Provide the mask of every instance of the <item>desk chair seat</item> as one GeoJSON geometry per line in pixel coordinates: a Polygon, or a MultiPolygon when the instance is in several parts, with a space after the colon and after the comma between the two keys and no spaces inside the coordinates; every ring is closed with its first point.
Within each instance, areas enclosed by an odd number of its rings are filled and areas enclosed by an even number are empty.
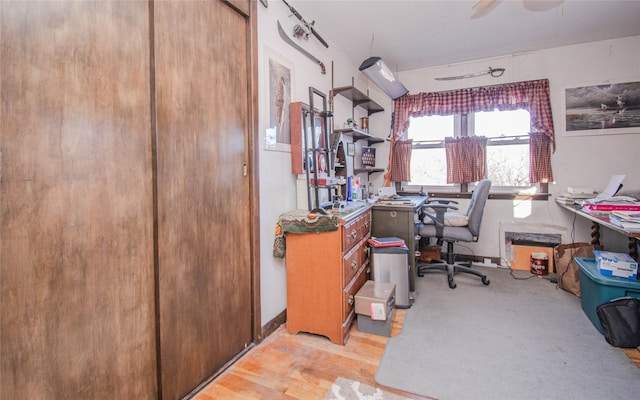
{"type": "Polygon", "coordinates": [[[482,218],[491,183],[487,178],[478,182],[473,194],[466,214],[454,212],[459,209],[455,206],[456,200],[432,199],[424,206],[424,217],[423,222],[416,225],[416,230],[421,238],[436,238],[438,245],[447,242],[446,260],[435,260],[430,263],[416,265],[416,270],[419,277],[423,277],[425,272],[431,270],[447,271],[449,288],[453,289],[457,286],[454,280],[455,273],[466,273],[480,277],[484,285],[489,285],[490,281],[482,272],[471,268],[471,263],[455,261],[454,242],[474,242],[478,240],[482,218]]]}

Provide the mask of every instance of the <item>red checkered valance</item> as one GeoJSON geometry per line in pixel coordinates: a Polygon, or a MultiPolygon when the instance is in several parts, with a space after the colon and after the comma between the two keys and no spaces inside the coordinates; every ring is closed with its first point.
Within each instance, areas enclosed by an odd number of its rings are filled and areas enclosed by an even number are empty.
{"type": "MultiPolygon", "coordinates": [[[[391,139],[392,145],[403,137],[408,130],[410,118],[433,115],[450,115],[484,111],[525,109],[529,111],[531,119],[531,124],[535,131],[530,136],[530,183],[551,182],[553,178],[550,162],[551,147],[555,151],[555,137],[549,91],[549,83],[547,79],[510,83],[499,85],[463,89],[441,92],[425,92],[412,95],[406,95],[394,100],[394,113],[393,134],[391,139]]],[[[390,168],[393,169],[393,152],[390,152],[390,168]]],[[[451,175],[463,175],[465,174],[454,170],[451,175]]],[[[457,163],[453,166],[461,167],[464,163],[457,163]]]]}

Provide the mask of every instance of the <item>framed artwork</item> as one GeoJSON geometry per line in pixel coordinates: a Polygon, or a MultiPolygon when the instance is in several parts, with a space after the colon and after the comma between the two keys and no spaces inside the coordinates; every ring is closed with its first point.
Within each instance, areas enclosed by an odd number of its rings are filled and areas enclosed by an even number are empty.
{"type": "Polygon", "coordinates": [[[355,156],[355,144],[351,142],[347,142],[347,156],[355,156]]]}
{"type": "Polygon", "coordinates": [[[265,129],[264,145],[266,150],[285,151],[291,151],[290,111],[289,106],[291,102],[291,95],[293,92],[293,64],[272,50],[265,47],[266,83],[267,87],[264,92],[268,93],[268,97],[263,104],[267,104],[267,113],[266,117],[267,125],[265,129]]]}
{"type": "Polygon", "coordinates": [[[633,133],[640,133],[640,81],[623,81],[619,82],[608,82],[567,87],[562,94],[562,109],[564,114],[562,120],[565,135],[574,136],[633,133]]]}

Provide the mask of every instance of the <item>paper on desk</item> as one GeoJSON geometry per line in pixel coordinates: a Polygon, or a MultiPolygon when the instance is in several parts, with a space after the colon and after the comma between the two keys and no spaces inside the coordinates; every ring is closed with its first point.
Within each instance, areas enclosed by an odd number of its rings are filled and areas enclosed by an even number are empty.
{"type": "Polygon", "coordinates": [[[627,202],[631,202],[635,203],[636,201],[634,198],[626,196],[614,196],[622,186],[622,183],[626,175],[612,175],[605,189],[594,198],[586,199],[584,201],[585,204],[608,203],[627,202]]]}
{"type": "Polygon", "coordinates": [[[614,197],[620,188],[624,179],[626,175],[612,175],[605,189],[601,193],[596,196],[597,199],[602,197],[609,198],[614,197]]]}

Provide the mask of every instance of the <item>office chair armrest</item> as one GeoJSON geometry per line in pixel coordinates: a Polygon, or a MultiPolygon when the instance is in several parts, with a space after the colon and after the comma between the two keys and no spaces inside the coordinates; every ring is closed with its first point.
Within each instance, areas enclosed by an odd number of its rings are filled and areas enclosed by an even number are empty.
{"type": "Polygon", "coordinates": [[[446,199],[432,198],[434,199],[430,199],[424,204],[458,204],[458,201],[446,199]]]}
{"type": "Polygon", "coordinates": [[[458,210],[457,207],[445,204],[430,204],[424,206],[423,209],[424,214],[431,219],[434,223],[436,227],[443,227],[445,223],[445,213],[449,210],[458,210]],[[435,215],[427,210],[429,209],[435,211],[435,215]]]}
{"type": "MultiPolygon", "coordinates": [[[[445,211],[450,210],[458,210],[458,207],[452,205],[446,204],[425,204],[422,208],[423,212],[427,213],[427,214],[431,213],[428,211],[433,210],[437,213],[442,210],[443,216],[445,211]]],[[[453,202],[456,203],[457,205],[457,202],[453,202]]]]}

